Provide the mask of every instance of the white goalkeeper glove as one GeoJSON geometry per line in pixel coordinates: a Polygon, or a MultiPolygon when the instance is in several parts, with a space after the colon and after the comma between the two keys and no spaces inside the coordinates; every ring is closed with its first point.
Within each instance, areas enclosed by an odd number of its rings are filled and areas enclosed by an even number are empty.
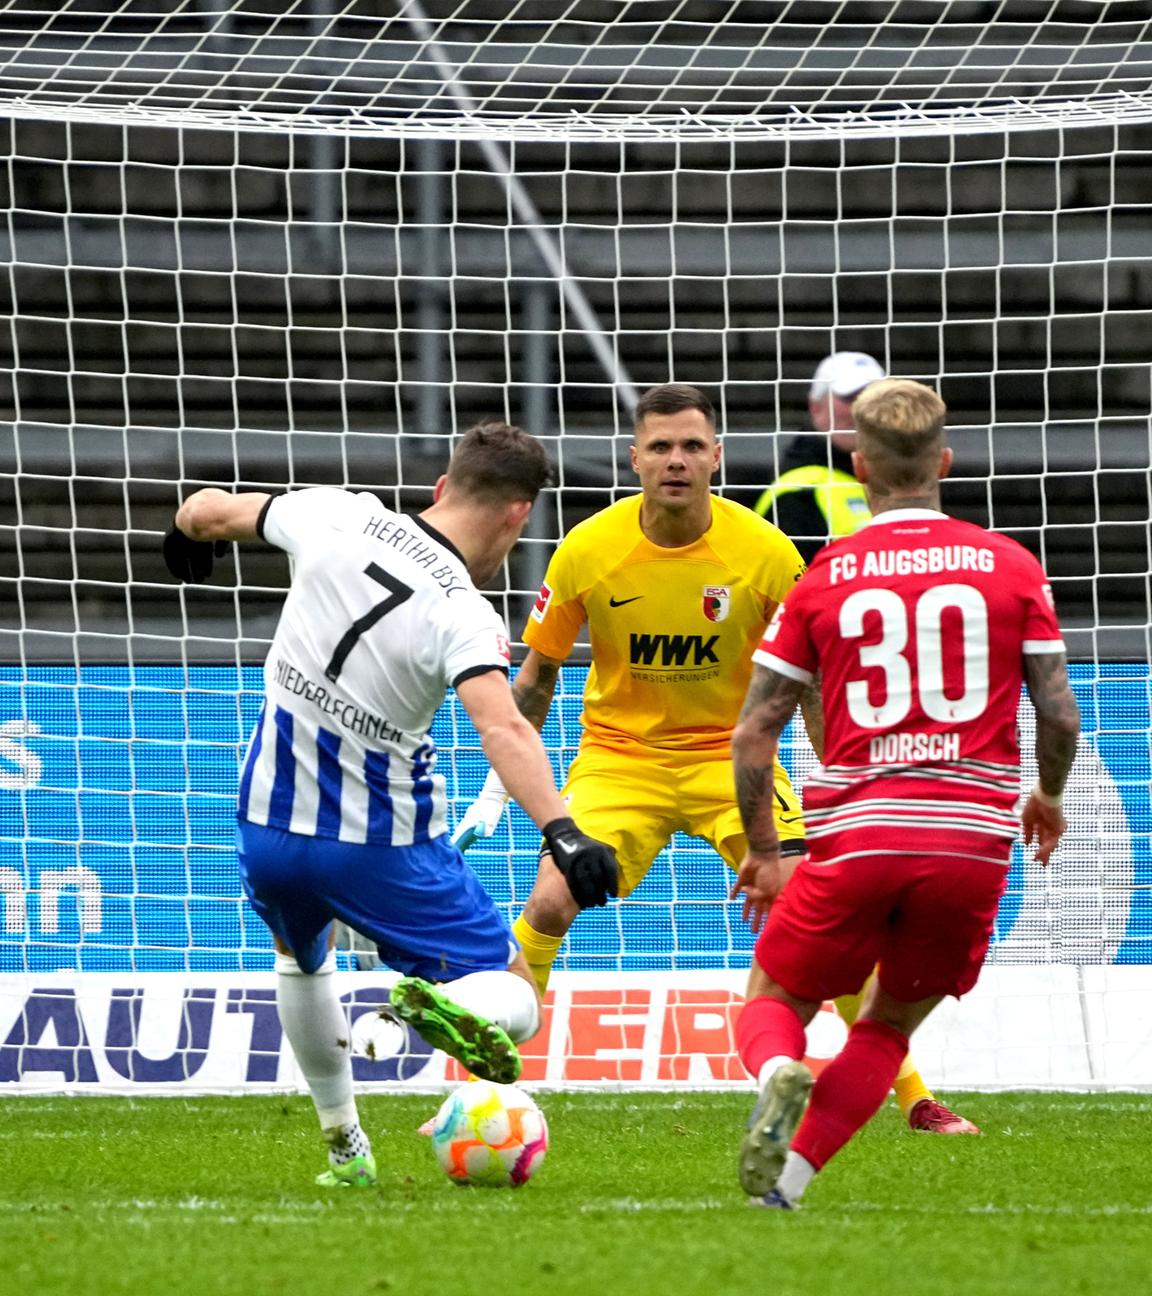
{"type": "Polygon", "coordinates": [[[477,841],[491,837],[497,829],[509,800],[509,796],[495,770],[490,770],[476,800],[470,805],[451,836],[451,841],[462,851],[466,851],[477,841]]]}

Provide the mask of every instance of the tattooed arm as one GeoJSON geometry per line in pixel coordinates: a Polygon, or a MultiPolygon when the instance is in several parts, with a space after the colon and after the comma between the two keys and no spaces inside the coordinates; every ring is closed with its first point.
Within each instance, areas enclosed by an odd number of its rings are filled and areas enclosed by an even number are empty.
{"type": "Polygon", "coordinates": [[[1075,758],[1080,730],[1079,709],[1068,680],[1065,655],[1061,653],[1027,654],[1024,658],[1025,682],[1037,716],[1036,749],[1039,778],[1023,809],[1022,820],[1025,841],[1037,847],[1034,858],[1045,865],[1067,827],[1060,803],[1065,783],[1075,758]]]}
{"type": "Polygon", "coordinates": [[[762,666],[756,665],[732,743],[737,798],[748,842],[747,850],[731,892],[732,899],[744,895],[744,917],[757,931],[792,869],[780,859],[774,812],[774,768],[780,734],[794,712],[804,686],[762,666]]]}
{"type": "Polygon", "coordinates": [[[1026,655],[1024,659],[1026,686],[1037,715],[1036,752],[1039,769],[1039,787],[1052,799],[1061,795],[1075,756],[1080,729],[1080,718],[1077,702],[1069,684],[1064,653],[1026,655]]]}
{"type": "Polygon", "coordinates": [[[738,802],[750,851],[775,850],[778,845],[774,816],[774,764],[781,732],[794,712],[804,686],[766,667],[755,665],[739,722],[733,734],[732,745],[738,802]]]}
{"type": "Polygon", "coordinates": [[[800,698],[800,706],[807,735],[818,760],[822,761],[824,752],[824,717],[821,686],[821,681],[818,676],[810,685],[804,686],[800,698]]]}
{"type": "Polygon", "coordinates": [[[520,712],[538,731],[542,729],[551,705],[562,660],[550,658],[530,648],[512,684],[513,697],[520,712]]]}

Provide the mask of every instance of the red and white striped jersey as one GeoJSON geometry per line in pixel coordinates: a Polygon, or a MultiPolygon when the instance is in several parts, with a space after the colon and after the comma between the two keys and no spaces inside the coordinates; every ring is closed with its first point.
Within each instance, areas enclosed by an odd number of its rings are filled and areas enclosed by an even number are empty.
{"type": "Polygon", "coordinates": [[[820,673],[825,719],[824,765],[809,779],[804,795],[806,834],[814,860],[868,853],[938,852],[1001,860],[1018,831],[1019,749],[1017,718],[1025,655],[1064,652],[1049,585],[1039,563],[1015,541],[932,510],[908,509],[880,513],[858,533],[824,548],[782,605],[753,657],[757,663],[804,684],[820,673]]]}

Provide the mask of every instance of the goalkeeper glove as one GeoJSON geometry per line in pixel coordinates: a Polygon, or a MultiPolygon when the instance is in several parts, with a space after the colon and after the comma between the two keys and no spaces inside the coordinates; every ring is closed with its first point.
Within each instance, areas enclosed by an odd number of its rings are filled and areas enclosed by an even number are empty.
{"type": "Polygon", "coordinates": [[[201,584],[211,575],[215,558],[223,556],[229,546],[225,540],[209,541],[194,541],[174,525],[164,537],[162,549],[164,560],[171,574],[179,581],[186,583],[201,584]]]}
{"type": "Polygon", "coordinates": [[[451,840],[463,853],[477,841],[487,839],[493,835],[500,822],[509,797],[499,777],[494,770],[490,770],[478,797],[468,808],[452,835],[451,840]]]}
{"type": "Polygon", "coordinates": [[[609,897],[618,895],[618,866],[614,851],[603,843],[582,833],[570,817],[550,821],[542,830],[548,850],[567,883],[570,893],[581,909],[605,905],[609,897]]]}

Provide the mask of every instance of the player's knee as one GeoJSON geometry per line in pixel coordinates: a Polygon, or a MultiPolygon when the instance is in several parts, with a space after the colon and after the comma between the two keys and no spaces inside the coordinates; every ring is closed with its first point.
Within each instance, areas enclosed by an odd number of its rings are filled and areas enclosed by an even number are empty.
{"type": "Polygon", "coordinates": [[[336,970],[335,951],[319,947],[303,951],[296,955],[278,952],[275,957],[275,971],[281,975],[306,975],[329,974],[336,970]]]}
{"type": "MultiPolygon", "coordinates": [[[[542,1008],[540,996],[536,984],[529,971],[528,976],[517,975],[517,995],[518,999],[517,1010],[511,1017],[508,1033],[515,1043],[522,1043],[537,1035],[542,1023],[542,1008]]],[[[510,971],[518,973],[518,968],[510,967],[510,971]]]]}
{"type": "Polygon", "coordinates": [[[770,994],[775,984],[758,961],[754,958],[750,967],[745,994],[746,1000],[770,994]]]}
{"type": "Polygon", "coordinates": [[[907,1036],[911,1035],[941,1000],[941,996],[936,996],[917,1001],[905,1001],[895,999],[882,989],[877,982],[869,989],[857,1021],[869,1020],[880,1023],[907,1036]]]}

